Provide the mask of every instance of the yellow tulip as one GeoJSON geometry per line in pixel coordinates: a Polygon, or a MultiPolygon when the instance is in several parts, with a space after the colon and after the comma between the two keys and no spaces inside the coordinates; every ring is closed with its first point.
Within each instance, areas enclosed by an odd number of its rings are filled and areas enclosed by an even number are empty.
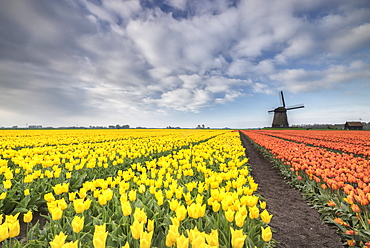
{"type": "Polygon", "coordinates": [[[98,197],[98,201],[100,205],[105,205],[107,203],[107,199],[105,195],[104,194],[100,194],[98,197]]]}
{"type": "Polygon", "coordinates": [[[84,225],[84,217],[75,216],[72,222],[73,231],[76,233],[78,233],[83,229],[84,225]]]}
{"type": "Polygon", "coordinates": [[[157,201],[157,203],[159,206],[163,205],[164,201],[164,199],[163,195],[156,197],[157,201]]]}
{"type": "Polygon", "coordinates": [[[25,215],[24,213],[23,220],[26,224],[27,223],[31,222],[33,217],[33,214],[31,210],[29,210],[25,215]]]}
{"type": "Polygon", "coordinates": [[[262,239],[266,242],[270,241],[272,238],[272,234],[271,229],[269,226],[265,228],[261,227],[262,233],[262,239]]]}
{"type": "Polygon", "coordinates": [[[255,206],[258,202],[259,197],[258,197],[254,195],[249,195],[245,196],[245,201],[247,202],[245,202],[247,206],[251,207],[255,206]]]}
{"type": "Polygon", "coordinates": [[[130,227],[131,233],[134,239],[138,239],[140,238],[143,231],[143,227],[144,223],[142,221],[141,223],[136,220],[135,219],[133,223],[130,227]]]}
{"type": "Polygon", "coordinates": [[[24,192],[24,196],[26,196],[30,194],[30,190],[29,189],[25,189],[24,192]]]}
{"type": "Polygon", "coordinates": [[[44,199],[48,202],[56,201],[55,200],[55,199],[54,195],[50,192],[51,193],[48,193],[44,195],[44,199]]]}
{"type": "Polygon", "coordinates": [[[240,211],[238,211],[235,216],[235,224],[239,227],[243,227],[244,225],[245,217],[246,219],[247,215],[243,215],[240,211]]]}
{"type": "Polygon", "coordinates": [[[130,190],[129,194],[128,195],[130,201],[135,201],[137,196],[136,191],[134,190],[130,190]]]}
{"type": "Polygon", "coordinates": [[[81,213],[85,210],[84,199],[75,199],[73,202],[74,209],[76,213],[81,213]]]}
{"type": "Polygon", "coordinates": [[[172,225],[179,226],[180,226],[180,222],[179,219],[178,219],[175,217],[170,217],[172,224],[172,225]]]}
{"type": "Polygon", "coordinates": [[[259,214],[259,210],[257,206],[255,204],[253,207],[249,207],[249,218],[253,219],[258,218],[259,214]]]}
{"type": "Polygon", "coordinates": [[[173,192],[170,190],[166,190],[166,194],[165,192],[166,196],[166,198],[169,199],[171,199],[173,195],[173,192]]]}
{"type": "Polygon", "coordinates": [[[146,188],[144,184],[141,184],[138,190],[140,194],[141,192],[141,194],[144,193],[146,190],[146,188]]]}
{"type": "Polygon", "coordinates": [[[121,248],[130,248],[128,241],[127,241],[123,247],[121,248]]]}
{"type": "Polygon", "coordinates": [[[181,206],[177,208],[176,212],[176,216],[179,221],[181,221],[185,219],[187,214],[187,210],[185,206],[183,205],[181,205],[181,206]]]}
{"type": "Polygon", "coordinates": [[[1,225],[0,226],[0,242],[4,241],[5,239],[9,238],[9,232],[8,225],[9,224],[5,223],[1,225]]]}
{"type": "Polygon", "coordinates": [[[213,201],[212,204],[212,208],[213,212],[218,212],[221,206],[221,204],[217,201],[213,201]]]}
{"type": "Polygon", "coordinates": [[[153,234],[153,232],[142,232],[140,239],[140,248],[150,248],[151,243],[153,234]]]}
{"type": "Polygon", "coordinates": [[[234,220],[234,211],[230,209],[229,208],[226,212],[225,210],[225,216],[228,221],[231,222],[234,220]]]}
{"type": "Polygon", "coordinates": [[[106,201],[110,201],[112,199],[113,195],[113,191],[109,188],[105,190],[104,189],[103,194],[106,199],[106,201]]]}
{"type": "Polygon", "coordinates": [[[205,237],[201,235],[199,237],[198,235],[192,243],[191,242],[192,248],[199,248],[206,244],[205,241],[205,237]]]}
{"type": "Polygon", "coordinates": [[[166,246],[171,247],[175,244],[176,244],[177,238],[181,237],[180,236],[178,229],[178,226],[172,225],[170,225],[169,228],[166,238],[166,246]]]}
{"type": "Polygon", "coordinates": [[[141,222],[146,223],[147,221],[147,216],[144,210],[142,210],[138,208],[136,208],[135,211],[134,215],[134,219],[138,221],[139,222],[141,222]]]}
{"type": "Polygon", "coordinates": [[[129,216],[131,214],[132,210],[131,206],[129,201],[122,202],[121,200],[121,208],[124,216],[129,216]]]}
{"type": "Polygon", "coordinates": [[[264,210],[260,215],[261,219],[264,223],[268,224],[273,216],[274,215],[270,215],[267,210],[264,210]]]}
{"type": "Polygon", "coordinates": [[[106,225],[105,223],[102,225],[95,225],[95,229],[93,237],[93,242],[94,248],[105,248],[106,246],[106,241],[108,233],[107,231],[106,233],[106,225]]]}
{"type": "Polygon", "coordinates": [[[65,241],[67,237],[67,235],[66,235],[61,231],[59,234],[54,237],[53,241],[49,242],[49,244],[50,244],[52,248],[62,248],[65,243],[65,241]]]}
{"type": "Polygon", "coordinates": [[[177,238],[176,241],[177,248],[188,248],[189,246],[189,238],[187,238],[183,235],[179,235],[181,236],[177,238]]]}
{"type": "Polygon", "coordinates": [[[170,208],[172,211],[176,211],[180,204],[176,199],[172,199],[170,202],[170,208]]]}
{"type": "Polygon", "coordinates": [[[77,192],[72,192],[68,193],[69,197],[69,201],[71,201],[71,202],[75,200],[77,192]]]}
{"type": "Polygon", "coordinates": [[[260,207],[261,209],[265,209],[266,207],[266,202],[260,202],[260,207]]]}
{"type": "Polygon", "coordinates": [[[9,180],[5,180],[4,182],[3,180],[3,185],[5,189],[10,189],[12,185],[11,181],[9,180]]]}
{"type": "Polygon", "coordinates": [[[52,187],[54,191],[55,194],[59,195],[63,193],[68,192],[69,183],[65,183],[61,184],[58,184],[53,187],[52,187]]]}
{"type": "Polygon", "coordinates": [[[212,230],[210,234],[205,236],[206,239],[208,244],[213,247],[219,247],[218,236],[218,231],[216,230],[212,230]]]}
{"type": "Polygon", "coordinates": [[[188,208],[188,213],[189,217],[197,219],[197,218],[202,217],[203,217],[205,213],[205,209],[206,205],[201,205],[197,203],[192,203],[188,208]]]}
{"type": "Polygon", "coordinates": [[[18,213],[14,215],[6,215],[5,218],[5,223],[12,224],[18,222],[18,218],[20,214],[21,213],[18,213]]]}
{"type": "Polygon", "coordinates": [[[11,238],[18,236],[20,233],[20,225],[18,219],[16,222],[12,223],[8,223],[9,235],[10,239],[11,238]]]}
{"type": "Polygon", "coordinates": [[[183,193],[183,189],[184,188],[180,187],[175,191],[175,194],[176,198],[180,200],[182,197],[183,193]]]}
{"type": "Polygon", "coordinates": [[[154,220],[150,220],[149,218],[147,225],[147,228],[148,232],[152,232],[154,229],[154,220]]]}
{"type": "Polygon", "coordinates": [[[84,210],[88,210],[90,207],[92,200],[90,199],[86,199],[83,203],[84,206],[84,210]]]}
{"type": "Polygon", "coordinates": [[[4,192],[0,194],[0,200],[2,200],[6,198],[7,192],[4,192]]]}
{"type": "Polygon", "coordinates": [[[190,193],[191,192],[188,192],[183,194],[185,201],[188,206],[192,204],[193,200],[192,201],[192,197],[190,193]]]}
{"type": "Polygon", "coordinates": [[[78,194],[80,198],[81,199],[82,199],[86,198],[87,194],[87,190],[84,188],[80,188],[79,192],[78,193],[78,194]]]}
{"type": "Polygon", "coordinates": [[[233,248],[242,248],[244,245],[245,240],[247,236],[245,235],[243,235],[243,230],[234,230],[231,226],[230,228],[232,236],[232,238],[231,243],[233,248]]]}
{"type": "Polygon", "coordinates": [[[78,241],[73,242],[66,243],[60,248],[78,248],[78,241]]]}
{"type": "Polygon", "coordinates": [[[53,208],[48,211],[50,212],[52,216],[52,220],[58,220],[62,218],[63,210],[61,210],[61,209],[57,207],[58,208],[53,208]]]}
{"type": "Polygon", "coordinates": [[[204,196],[199,194],[198,194],[196,198],[196,203],[201,204],[203,203],[203,200],[204,196]]]}
{"type": "Polygon", "coordinates": [[[246,210],[246,206],[241,206],[239,210],[237,211],[239,212],[243,215],[247,215],[248,213],[247,208],[246,210]]]}
{"type": "Polygon", "coordinates": [[[68,206],[68,205],[63,197],[62,199],[58,200],[56,200],[57,204],[57,205],[61,210],[65,210],[68,206]]]}

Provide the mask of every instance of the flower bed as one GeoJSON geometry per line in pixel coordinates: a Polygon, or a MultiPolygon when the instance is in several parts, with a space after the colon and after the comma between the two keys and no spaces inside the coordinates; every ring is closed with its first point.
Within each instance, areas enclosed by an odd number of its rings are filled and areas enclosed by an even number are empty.
{"type": "MultiPolygon", "coordinates": [[[[356,157],[351,154],[341,153],[330,151],[324,148],[309,146],[302,143],[298,143],[270,136],[271,131],[254,131],[243,131],[244,134],[272,155],[284,176],[291,178],[294,185],[301,189],[323,216],[324,220],[337,225],[348,245],[370,246],[370,213],[369,209],[370,195],[370,182],[369,178],[370,168],[370,161],[361,157],[356,157]]],[[[289,131],[285,131],[284,139],[289,133],[289,131]]]]}
{"type": "Polygon", "coordinates": [[[272,247],[274,243],[271,230],[268,224],[272,216],[266,209],[266,203],[255,192],[259,186],[250,175],[246,157],[237,132],[205,130],[147,130],[143,131],[129,130],[98,130],[70,131],[39,131],[32,133],[1,133],[2,137],[9,136],[8,143],[3,145],[0,153],[2,186],[1,191],[0,209],[5,217],[0,226],[2,247],[197,247],[272,247]],[[32,216],[40,215],[39,220],[45,218],[47,222],[43,225],[32,223],[32,216]],[[20,228],[26,233],[23,239],[19,238],[20,228]]]}

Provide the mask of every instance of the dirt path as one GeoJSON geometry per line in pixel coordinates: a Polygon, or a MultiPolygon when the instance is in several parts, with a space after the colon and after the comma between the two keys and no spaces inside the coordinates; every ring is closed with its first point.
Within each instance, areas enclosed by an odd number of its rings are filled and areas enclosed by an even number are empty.
{"type": "Polygon", "coordinates": [[[277,232],[273,234],[274,239],[278,241],[277,247],[285,247],[289,248],[294,247],[317,248],[321,247],[330,248],[337,248],[344,247],[341,242],[338,234],[330,227],[322,222],[317,211],[311,208],[302,198],[300,192],[287,184],[277,169],[272,167],[269,161],[241,134],[241,139],[246,150],[247,156],[252,169],[251,173],[255,180],[259,185],[258,193],[262,195],[267,200],[267,207],[269,212],[274,215],[271,221],[270,226],[277,232]]]}

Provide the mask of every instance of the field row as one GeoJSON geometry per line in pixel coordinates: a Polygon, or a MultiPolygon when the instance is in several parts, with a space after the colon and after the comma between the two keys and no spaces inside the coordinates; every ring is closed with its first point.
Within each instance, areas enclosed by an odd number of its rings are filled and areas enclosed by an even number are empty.
{"type": "Polygon", "coordinates": [[[370,159],[370,132],[356,131],[345,132],[341,131],[317,131],[309,130],[311,131],[299,130],[267,130],[262,133],[277,137],[293,141],[331,149],[364,156],[370,159]]]}
{"type": "Polygon", "coordinates": [[[45,137],[38,141],[29,133],[9,134],[8,144],[3,145],[0,155],[1,160],[0,177],[3,183],[0,187],[0,210],[6,216],[0,227],[2,247],[117,247],[268,247],[273,245],[272,233],[268,224],[272,216],[266,209],[266,203],[255,192],[259,186],[249,174],[248,163],[238,132],[203,130],[188,131],[184,130],[156,130],[140,131],[110,130],[98,131],[85,130],[60,133],[36,133],[40,137],[45,137]],[[31,142],[22,141],[20,137],[31,142]]]}
{"type": "MultiPolygon", "coordinates": [[[[291,137],[290,133],[296,134],[298,132],[291,130],[273,132],[275,131],[241,131],[254,142],[265,149],[272,154],[274,158],[283,163],[280,169],[284,175],[292,178],[294,183],[301,189],[306,189],[314,200],[315,207],[321,205],[321,212],[328,220],[337,225],[347,240],[349,245],[362,244],[370,245],[370,207],[370,161],[361,157],[356,157],[351,154],[332,152],[324,148],[312,146],[308,146],[303,143],[298,143],[286,140],[291,137]],[[270,136],[273,134],[281,138],[270,136]]],[[[309,136],[312,131],[305,131],[303,135],[309,136]]],[[[332,132],[328,130],[327,134],[332,132]]]]}

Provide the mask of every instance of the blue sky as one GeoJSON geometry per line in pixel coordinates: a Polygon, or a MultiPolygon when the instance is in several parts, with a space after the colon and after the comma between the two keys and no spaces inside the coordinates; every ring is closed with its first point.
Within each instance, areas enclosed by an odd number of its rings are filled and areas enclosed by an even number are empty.
{"type": "Polygon", "coordinates": [[[342,123],[352,120],[370,121],[370,2],[366,0],[341,1],[337,0],[285,0],[281,1],[263,0],[201,0],[125,0],[66,0],[62,1],[52,0],[6,0],[0,2],[0,126],[26,125],[61,126],[94,126],[123,125],[153,127],[177,126],[182,127],[195,127],[200,124],[213,128],[249,128],[270,126],[273,116],[267,112],[280,105],[279,91],[283,90],[287,105],[304,104],[305,108],[288,111],[289,124],[342,123]]]}

